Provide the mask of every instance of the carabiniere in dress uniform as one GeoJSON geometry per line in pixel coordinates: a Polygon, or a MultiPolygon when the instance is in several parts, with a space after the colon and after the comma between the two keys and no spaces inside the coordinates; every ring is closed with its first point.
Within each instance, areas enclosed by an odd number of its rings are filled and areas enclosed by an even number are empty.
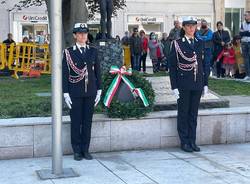
{"type": "Polygon", "coordinates": [[[64,98],[66,103],[70,110],[71,128],[71,142],[74,153],[74,159],[78,161],[83,158],[88,159],[92,159],[92,157],[89,153],[89,148],[91,135],[92,117],[93,119],[94,106],[96,106],[100,100],[102,91],[101,88],[101,79],[100,62],[99,64],[97,49],[87,44],[87,40],[88,32],[87,24],[83,23],[76,23],[73,29],[73,35],[76,40],[75,45],[64,50],[64,55],[62,63],[63,69],[63,88],[64,98]]]}
{"type": "MultiPolygon", "coordinates": [[[[191,58],[185,56],[185,55],[180,48],[180,47],[177,41],[174,41],[175,48],[177,53],[176,52],[177,59],[179,62],[179,55],[186,61],[190,63],[183,64],[185,63],[178,62],[178,67],[180,70],[185,71],[193,71],[194,77],[194,81],[196,81],[197,70],[198,64],[197,60],[197,56],[194,50],[193,55],[194,56],[190,57],[191,58]]],[[[185,38],[183,38],[183,42],[185,42],[185,38]]]]}
{"type": "Polygon", "coordinates": [[[203,46],[202,41],[195,38],[195,33],[197,26],[197,21],[192,17],[185,17],[183,20],[183,25],[181,33],[181,38],[173,42],[169,61],[170,77],[171,87],[175,96],[177,100],[178,115],[177,116],[177,128],[181,143],[181,149],[187,152],[200,151],[200,148],[196,144],[196,135],[197,121],[198,109],[202,92],[205,94],[208,92],[208,84],[207,77],[204,77],[203,60],[203,46]]]}

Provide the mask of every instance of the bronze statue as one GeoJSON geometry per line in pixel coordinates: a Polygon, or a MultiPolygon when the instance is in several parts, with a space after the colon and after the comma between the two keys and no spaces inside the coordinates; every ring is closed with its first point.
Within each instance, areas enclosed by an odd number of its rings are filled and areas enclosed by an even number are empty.
{"type": "Polygon", "coordinates": [[[88,11],[85,0],[63,0],[63,14],[62,12],[63,24],[64,32],[65,46],[70,46],[74,43],[74,39],[72,37],[72,28],[76,22],[87,22],[88,16],[88,11]]]}
{"type": "MultiPolygon", "coordinates": [[[[88,16],[88,11],[86,3],[86,0],[62,0],[62,14],[63,34],[63,45],[64,47],[68,47],[74,44],[74,40],[72,37],[72,28],[76,22],[87,22],[88,16]]],[[[50,19],[51,19],[50,12],[50,5],[49,0],[45,0],[47,6],[50,19]]]]}
{"type": "Polygon", "coordinates": [[[113,0],[99,0],[100,9],[101,17],[101,22],[100,20],[101,28],[101,35],[102,39],[104,39],[108,38],[108,39],[112,38],[111,33],[112,24],[111,20],[113,9],[113,0]]]}

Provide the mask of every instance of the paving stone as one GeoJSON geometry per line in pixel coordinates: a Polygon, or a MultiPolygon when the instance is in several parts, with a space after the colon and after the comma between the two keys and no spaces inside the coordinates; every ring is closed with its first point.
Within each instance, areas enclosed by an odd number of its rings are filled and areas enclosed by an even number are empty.
{"type": "Polygon", "coordinates": [[[36,174],[36,170],[47,169],[51,169],[51,157],[40,158],[8,160],[0,160],[0,184],[25,184],[29,183],[36,184],[80,184],[84,183],[91,184],[174,184],[199,184],[203,183],[210,184],[248,184],[250,181],[250,143],[245,144],[216,145],[206,146],[201,146],[203,151],[196,153],[186,153],[177,148],[171,148],[156,150],[150,150],[130,151],[103,153],[93,154],[95,160],[90,160],[74,161],[72,156],[63,156],[63,168],[72,168],[81,176],[74,178],[70,178],[54,180],[49,180],[43,181],[38,178],[36,174]]]}

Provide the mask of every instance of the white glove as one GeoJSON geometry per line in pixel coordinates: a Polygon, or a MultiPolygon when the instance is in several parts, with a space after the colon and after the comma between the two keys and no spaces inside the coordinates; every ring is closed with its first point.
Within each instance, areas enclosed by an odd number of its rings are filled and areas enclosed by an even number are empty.
{"type": "Polygon", "coordinates": [[[208,93],[208,86],[204,86],[203,92],[203,96],[206,96],[208,93]]]}
{"type": "Polygon", "coordinates": [[[65,102],[70,110],[72,107],[71,108],[72,103],[71,99],[69,95],[69,93],[64,93],[64,98],[65,102]]]}
{"type": "Polygon", "coordinates": [[[102,90],[97,90],[97,94],[95,100],[95,105],[96,107],[99,102],[101,98],[102,90]]]}
{"type": "Polygon", "coordinates": [[[177,101],[180,97],[179,94],[179,90],[177,89],[173,89],[175,90],[172,90],[174,97],[175,95],[175,97],[177,101]]]}

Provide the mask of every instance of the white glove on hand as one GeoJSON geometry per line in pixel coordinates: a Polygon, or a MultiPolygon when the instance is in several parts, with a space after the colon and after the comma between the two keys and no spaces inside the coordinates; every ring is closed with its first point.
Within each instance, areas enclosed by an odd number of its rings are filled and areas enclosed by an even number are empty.
{"type": "Polygon", "coordinates": [[[179,90],[177,89],[173,89],[175,90],[172,90],[174,97],[175,95],[175,97],[177,101],[180,97],[179,94],[179,90]]]}
{"type": "Polygon", "coordinates": [[[97,90],[97,94],[95,100],[95,105],[96,107],[99,102],[101,98],[102,90],[97,90]]]}
{"type": "Polygon", "coordinates": [[[71,107],[72,103],[71,98],[70,99],[69,93],[64,93],[64,98],[65,102],[69,109],[73,108],[71,107]]]}
{"type": "Polygon", "coordinates": [[[203,96],[206,96],[208,93],[208,86],[204,86],[203,92],[203,96]]]}

